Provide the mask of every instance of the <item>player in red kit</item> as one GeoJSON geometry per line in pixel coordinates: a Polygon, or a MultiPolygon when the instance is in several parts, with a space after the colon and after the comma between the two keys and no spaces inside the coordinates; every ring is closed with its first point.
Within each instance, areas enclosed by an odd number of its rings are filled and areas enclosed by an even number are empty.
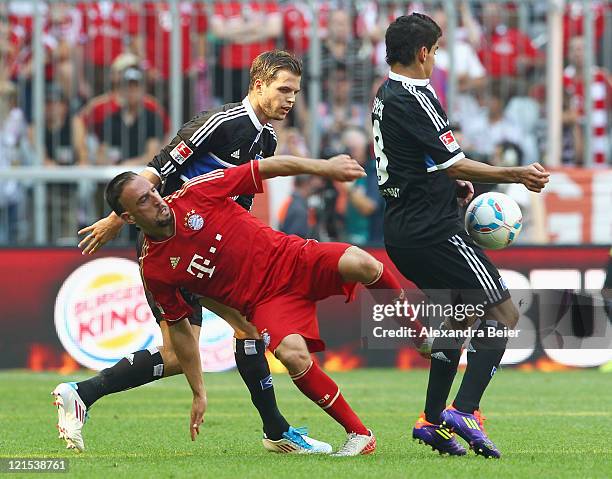
{"type": "Polygon", "coordinates": [[[255,328],[269,338],[269,348],[287,368],[296,386],[345,428],[348,434],[347,441],[336,454],[350,456],[373,452],[376,444],[374,437],[348,405],[336,384],[311,360],[310,352],[323,351],[325,343],[320,339],[316,317],[316,301],[342,293],[351,300],[357,283],[366,285],[379,302],[398,298],[402,292],[397,279],[367,252],[345,243],[320,243],[277,232],[249,214],[229,198],[236,195],[262,193],[262,179],[278,176],[314,174],[348,182],[365,175],[363,169],[345,154],[326,161],[281,156],[273,160],[254,161],[234,168],[219,170],[192,179],[174,194],[163,199],[149,181],[132,173],[124,173],[114,178],[107,187],[106,198],[110,206],[125,222],[137,224],[146,235],[141,261],[143,279],[171,328],[171,341],[194,394],[191,425],[192,439],[198,434],[206,404],[206,399],[197,344],[189,332],[187,320],[192,310],[179,293],[180,288],[222,303],[239,311],[248,319],[249,323],[232,325],[245,331],[255,328]]]}

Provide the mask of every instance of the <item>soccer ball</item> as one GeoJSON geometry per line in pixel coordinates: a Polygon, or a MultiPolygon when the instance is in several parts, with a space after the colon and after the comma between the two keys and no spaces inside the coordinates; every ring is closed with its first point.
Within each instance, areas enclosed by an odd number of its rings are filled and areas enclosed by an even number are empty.
{"type": "Polygon", "coordinates": [[[490,192],[478,196],[468,206],[465,218],[465,229],[479,246],[489,249],[503,249],[516,240],[522,228],[522,213],[517,203],[507,195],[496,192],[490,192]]]}

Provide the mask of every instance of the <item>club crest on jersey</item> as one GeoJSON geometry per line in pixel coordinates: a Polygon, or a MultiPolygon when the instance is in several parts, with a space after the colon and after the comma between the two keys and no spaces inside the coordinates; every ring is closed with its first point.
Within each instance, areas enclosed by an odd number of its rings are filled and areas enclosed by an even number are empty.
{"type": "Polygon", "coordinates": [[[182,140],[172,151],[171,149],[170,156],[179,164],[181,164],[190,157],[193,153],[192,149],[182,140]]]}
{"type": "Polygon", "coordinates": [[[184,226],[195,231],[200,230],[204,225],[204,220],[201,215],[195,212],[195,210],[191,210],[186,214],[184,222],[184,226]]]}
{"type": "Polygon", "coordinates": [[[439,138],[445,146],[449,152],[453,152],[459,149],[459,145],[456,140],[451,130],[448,131],[439,136],[439,138]]]}

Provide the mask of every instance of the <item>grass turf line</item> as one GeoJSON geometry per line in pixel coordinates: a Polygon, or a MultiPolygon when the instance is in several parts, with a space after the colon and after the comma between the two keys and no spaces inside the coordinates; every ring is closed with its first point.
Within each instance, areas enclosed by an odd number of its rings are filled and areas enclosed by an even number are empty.
{"type": "MultiPolygon", "coordinates": [[[[16,371],[0,373],[0,457],[65,457],[70,459],[69,477],[178,477],[233,478],[240,477],[343,478],[378,477],[489,478],[494,475],[505,478],[554,477],[609,477],[612,472],[612,376],[591,369],[557,373],[522,372],[505,369],[497,374],[482,403],[488,433],[503,453],[502,461],[486,460],[471,453],[463,458],[442,457],[410,439],[412,426],[423,406],[427,372],[366,369],[333,375],[347,399],[363,420],[377,434],[378,448],[374,455],[355,458],[336,458],[317,456],[280,455],[264,452],[259,420],[237,372],[206,375],[209,405],[199,439],[191,443],[188,433],[191,395],[183,376],[160,380],[148,386],[102,398],[91,410],[91,417],[84,429],[86,452],[79,455],[64,449],[64,443],[56,438],[56,417],[50,392],[56,384],[69,378],[53,374],[16,371]]],[[[299,393],[286,375],[274,375],[274,381],[280,408],[293,426],[307,425],[313,437],[330,442],[336,450],[345,438],[344,431],[330,418],[299,393]]]]}

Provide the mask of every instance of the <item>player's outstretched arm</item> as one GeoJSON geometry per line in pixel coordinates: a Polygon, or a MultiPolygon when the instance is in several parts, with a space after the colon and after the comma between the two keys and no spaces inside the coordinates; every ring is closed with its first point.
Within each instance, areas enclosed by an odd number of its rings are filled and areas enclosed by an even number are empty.
{"type": "Polygon", "coordinates": [[[328,160],[321,160],[304,158],[285,155],[274,156],[259,161],[259,171],[262,179],[266,179],[281,176],[293,176],[303,174],[310,174],[325,177],[339,181],[352,181],[362,177],[366,176],[365,170],[359,165],[359,163],[347,155],[342,154],[333,157],[328,160]]]}
{"type": "Polygon", "coordinates": [[[190,325],[188,319],[183,319],[175,323],[171,324],[169,329],[171,341],[178,360],[193,392],[193,397],[190,421],[190,434],[193,442],[199,433],[200,426],[203,422],[203,418],[207,404],[207,399],[204,384],[198,344],[191,331],[190,325]]]}
{"type": "Polygon", "coordinates": [[[465,158],[463,158],[453,164],[445,170],[450,177],[462,180],[484,183],[522,183],[530,190],[539,193],[549,181],[550,173],[545,170],[539,163],[534,163],[526,166],[516,167],[498,167],[492,166],[465,158]]]}
{"type": "MultiPolygon", "coordinates": [[[[84,228],[78,231],[78,235],[87,235],[78,243],[78,247],[82,249],[82,255],[90,255],[96,252],[107,243],[115,238],[119,233],[124,223],[113,211],[108,216],[97,221],[91,225],[84,228]]],[[[145,170],[139,174],[144,177],[156,186],[160,184],[160,178],[148,170],[145,170]]]]}

